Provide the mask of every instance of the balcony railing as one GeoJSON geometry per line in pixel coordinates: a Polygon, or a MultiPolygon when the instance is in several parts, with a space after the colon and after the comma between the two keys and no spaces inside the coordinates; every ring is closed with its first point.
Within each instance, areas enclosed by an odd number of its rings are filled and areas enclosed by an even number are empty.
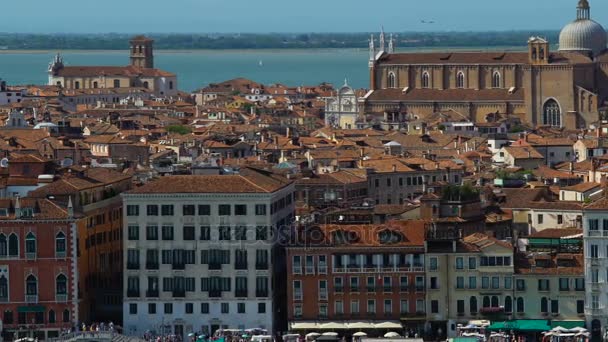
{"type": "Polygon", "coordinates": [[[221,263],[217,263],[213,262],[215,263],[209,263],[208,265],[208,269],[211,270],[220,270],[222,269],[222,265],[221,263]]]}
{"type": "Polygon", "coordinates": [[[294,301],[301,301],[303,298],[303,293],[301,292],[294,292],[294,301]]]}
{"type": "Polygon", "coordinates": [[[370,264],[358,265],[354,264],[346,265],[334,265],[333,269],[333,273],[375,273],[384,272],[389,273],[397,272],[401,273],[414,272],[424,272],[424,266],[418,263],[411,266],[409,264],[393,265],[376,265],[370,264]]]}
{"type": "Polygon", "coordinates": [[[211,298],[221,298],[222,296],[222,292],[219,290],[209,290],[208,295],[211,298]]]}
{"type": "Polygon", "coordinates": [[[186,294],[185,290],[183,289],[174,289],[172,294],[174,298],[185,298],[186,294]]]}
{"type": "Polygon", "coordinates": [[[372,293],[376,292],[376,286],[367,285],[366,287],[366,291],[372,293]]]}
{"type": "Polygon", "coordinates": [[[238,289],[240,290],[235,290],[235,297],[244,298],[248,297],[248,290],[246,289],[238,289]]]}
{"type": "Polygon", "coordinates": [[[293,274],[298,274],[298,275],[302,274],[302,267],[300,266],[294,266],[293,269],[293,274]]]}
{"type": "Polygon", "coordinates": [[[127,292],[127,297],[139,297],[140,295],[140,291],[136,289],[128,289],[127,292]]]}
{"type": "Polygon", "coordinates": [[[342,286],[334,286],[334,292],[339,293],[343,293],[344,291],[344,287],[342,286]]]}
{"type": "Polygon", "coordinates": [[[38,302],[38,295],[26,295],[25,298],[26,303],[33,304],[39,303],[38,302]]]}
{"type": "Polygon", "coordinates": [[[393,287],[389,285],[384,285],[383,288],[383,292],[388,293],[393,292],[393,287]]]}
{"type": "Polygon", "coordinates": [[[63,303],[67,302],[67,294],[56,294],[55,298],[56,300],[56,302],[63,303]]]}
{"type": "Polygon", "coordinates": [[[140,264],[138,263],[134,263],[128,262],[127,265],[127,269],[130,270],[139,270],[140,268],[140,264]]]}
{"type": "Polygon", "coordinates": [[[256,262],[256,266],[255,264],[256,270],[268,270],[269,268],[269,264],[266,262],[256,262]]]}
{"type": "Polygon", "coordinates": [[[589,230],[588,233],[588,237],[608,237],[608,230],[589,230]]]}
{"type": "Polygon", "coordinates": [[[585,313],[586,315],[595,316],[601,316],[605,315],[605,308],[602,306],[598,306],[596,307],[585,307],[585,313]]]}
{"type": "Polygon", "coordinates": [[[55,253],[55,257],[61,259],[66,258],[67,253],[64,251],[59,251],[55,253]]]}
{"type": "Polygon", "coordinates": [[[147,290],[146,293],[146,297],[151,298],[155,298],[159,297],[159,291],[157,290],[147,290]]]}
{"type": "Polygon", "coordinates": [[[503,313],[504,311],[504,307],[483,307],[479,309],[479,313],[484,314],[492,314],[503,313]]]}
{"type": "Polygon", "coordinates": [[[172,265],[172,269],[175,270],[185,270],[185,263],[173,263],[172,265]]]}
{"type": "Polygon", "coordinates": [[[350,286],[350,292],[355,292],[353,293],[360,292],[361,292],[361,290],[360,286],[350,286]]]}
{"type": "Polygon", "coordinates": [[[327,272],[327,265],[319,265],[318,268],[318,273],[321,274],[326,274],[327,272]]]}
{"type": "Polygon", "coordinates": [[[35,260],[36,258],[36,252],[26,252],[25,255],[26,259],[29,260],[35,260]]]}
{"type": "Polygon", "coordinates": [[[234,266],[234,269],[237,270],[247,270],[248,266],[249,265],[245,262],[236,262],[234,266]]]}
{"type": "Polygon", "coordinates": [[[269,290],[256,290],[256,297],[260,298],[264,298],[268,297],[269,292],[267,291],[269,290]]]}
{"type": "Polygon", "coordinates": [[[159,263],[147,262],[146,265],[146,269],[149,270],[158,270],[159,268],[159,263]]]}

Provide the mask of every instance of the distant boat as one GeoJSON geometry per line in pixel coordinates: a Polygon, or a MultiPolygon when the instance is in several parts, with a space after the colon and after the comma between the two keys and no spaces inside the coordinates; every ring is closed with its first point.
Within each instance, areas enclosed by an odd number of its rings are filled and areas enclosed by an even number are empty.
{"type": "Polygon", "coordinates": [[[263,66],[263,61],[261,60],[260,59],[259,64],[260,67],[263,66]]]}

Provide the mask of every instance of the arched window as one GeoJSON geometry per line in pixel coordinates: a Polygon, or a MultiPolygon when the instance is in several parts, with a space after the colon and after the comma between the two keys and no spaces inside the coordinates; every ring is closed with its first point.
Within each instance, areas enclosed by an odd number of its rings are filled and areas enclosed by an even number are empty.
{"type": "Polygon", "coordinates": [[[63,312],[63,322],[67,323],[70,322],[70,311],[67,309],[66,308],[63,312]]]}
{"type": "Polygon", "coordinates": [[[50,323],[54,323],[56,322],[56,318],[55,311],[51,309],[50,311],[49,309],[48,318],[48,322],[50,323]]]}
{"type": "Polygon", "coordinates": [[[545,313],[548,312],[548,301],[546,297],[542,297],[541,299],[541,303],[540,308],[541,313],[545,313]]]}
{"type": "Polygon", "coordinates": [[[429,73],[426,71],[424,71],[422,75],[421,80],[422,88],[429,88],[430,86],[429,73]]]}
{"type": "Polygon", "coordinates": [[[505,299],[504,304],[504,308],[505,312],[510,313],[512,312],[512,305],[513,307],[512,299],[510,296],[506,296],[505,299]]]}
{"type": "Polygon", "coordinates": [[[13,232],[9,237],[8,246],[8,250],[9,256],[19,256],[19,243],[17,235],[13,232]]]}
{"type": "Polygon", "coordinates": [[[56,294],[59,295],[63,295],[67,294],[67,279],[65,275],[61,274],[57,276],[56,281],[56,294]]]}
{"type": "Polygon", "coordinates": [[[518,313],[523,313],[525,311],[524,302],[523,298],[522,297],[518,297],[520,298],[517,298],[516,303],[517,304],[516,307],[517,307],[516,310],[518,313]]]}
{"type": "Polygon", "coordinates": [[[37,280],[35,276],[33,275],[29,275],[26,280],[26,294],[29,295],[37,295],[38,293],[37,284],[37,280]]]}
{"type": "Polygon", "coordinates": [[[396,77],[394,73],[393,72],[389,72],[388,77],[388,88],[396,88],[396,77]]]}
{"type": "Polygon", "coordinates": [[[543,124],[556,127],[561,127],[561,111],[558,103],[554,99],[550,99],[543,105],[543,124]]]}
{"type": "Polygon", "coordinates": [[[80,83],[79,81],[75,81],[74,86],[75,89],[80,89],[80,83]]]}
{"type": "Polygon", "coordinates": [[[26,236],[25,243],[26,253],[29,254],[35,254],[36,252],[36,239],[35,235],[31,232],[29,232],[26,236]]]}
{"type": "Polygon", "coordinates": [[[0,257],[6,257],[8,254],[8,248],[7,239],[5,235],[4,234],[0,234],[0,257]]]}
{"type": "Polygon", "coordinates": [[[66,240],[65,235],[62,231],[58,232],[55,239],[55,243],[56,253],[58,255],[62,255],[62,253],[65,257],[66,247],[66,240]]]}
{"type": "Polygon", "coordinates": [[[4,300],[2,301],[7,303],[9,295],[8,290],[8,282],[7,278],[3,275],[1,276],[0,277],[0,299],[4,300]]]}
{"type": "Polygon", "coordinates": [[[482,307],[486,308],[489,307],[490,307],[490,300],[489,296],[484,296],[483,298],[482,307]]]}
{"type": "Polygon", "coordinates": [[[95,81],[93,83],[93,88],[96,88],[94,89],[98,88],[98,83],[99,82],[95,81]]]}
{"type": "Polygon", "coordinates": [[[57,81],[56,84],[56,86],[61,87],[62,87],[62,85],[61,81],[57,81]]]}
{"type": "Polygon", "coordinates": [[[478,310],[477,305],[477,300],[474,296],[470,298],[470,311],[472,315],[477,313],[478,310]]]}
{"type": "Polygon", "coordinates": [[[492,76],[492,88],[501,88],[501,76],[499,72],[497,71],[495,71],[492,76]]]}
{"type": "Polygon", "coordinates": [[[143,87],[146,89],[150,88],[149,87],[149,85],[148,81],[144,81],[146,82],[143,82],[143,87]]]}
{"type": "Polygon", "coordinates": [[[499,307],[499,301],[497,296],[492,296],[491,299],[491,307],[499,307]]]}
{"type": "Polygon", "coordinates": [[[465,80],[464,73],[461,71],[460,70],[457,74],[456,81],[456,88],[464,88],[464,78],[465,80]]]}

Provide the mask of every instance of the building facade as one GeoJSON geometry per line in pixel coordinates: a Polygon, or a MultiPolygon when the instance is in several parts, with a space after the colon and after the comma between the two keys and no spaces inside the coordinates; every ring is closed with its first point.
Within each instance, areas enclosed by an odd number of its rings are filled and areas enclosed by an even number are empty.
{"type": "Polygon", "coordinates": [[[78,276],[76,238],[76,229],[71,202],[67,209],[47,199],[17,198],[0,200],[0,311],[3,328],[2,335],[5,340],[27,337],[42,339],[58,337],[62,330],[72,328],[78,321],[78,276]]]}
{"type": "Polygon", "coordinates": [[[137,334],[149,330],[161,333],[173,333],[183,337],[190,332],[212,333],[219,328],[243,329],[260,327],[272,331],[280,328],[283,276],[285,272],[284,256],[274,239],[294,220],[294,184],[285,179],[260,170],[242,169],[238,175],[209,176],[175,176],[165,177],[124,194],[124,225],[123,240],[126,253],[124,264],[124,325],[126,333],[137,334]]]}
{"type": "Polygon", "coordinates": [[[325,126],[334,128],[349,129],[356,128],[356,122],[359,115],[359,100],[354,90],[350,86],[349,87],[345,79],[345,84],[339,89],[335,97],[333,97],[326,99],[325,112],[325,126]]]}
{"type": "Polygon", "coordinates": [[[529,38],[527,52],[465,52],[395,53],[392,48],[386,49],[383,33],[379,50],[370,44],[370,92],[366,97],[362,112],[367,115],[381,115],[385,112],[394,113],[404,113],[421,118],[440,112],[455,111],[474,122],[491,122],[497,115],[516,117],[521,121],[536,126],[550,126],[574,129],[586,127],[599,120],[608,94],[608,88],[605,81],[608,76],[608,55],[606,51],[606,33],[601,25],[590,19],[590,7],[587,0],[580,0],[577,7],[576,20],[564,27],[560,34],[558,51],[550,51],[550,43],[543,38],[535,37],[529,38]]]}

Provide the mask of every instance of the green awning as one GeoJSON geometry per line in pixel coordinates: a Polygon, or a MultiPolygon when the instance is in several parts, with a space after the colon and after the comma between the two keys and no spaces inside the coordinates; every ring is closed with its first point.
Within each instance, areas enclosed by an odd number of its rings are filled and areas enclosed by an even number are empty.
{"type": "Polygon", "coordinates": [[[36,305],[32,306],[19,306],[17,309],[18,312],[23,313],[27,313],[44,312],[46,311],[44,306],[39,305],[36,305]]]}
{"type": "Polygon", "coordinates": [[[513,321],[495,322],[488,327],[488,330],[492,331],[503,330],[510,330],[524,332],[540,332],[547,331],[551,330],[551,326],[549,325],[547,320],[515,320],[513,321]]]}
{"type": "Polygon", "coordinates": [[[551,327],[554,328],[560,326],[567,329],[570,329],[578,327],[584,328],[585,326],[585,321],[581,320],[571,320],[569,321],[552,321],[551,323],[551,327]]]}
{"type": "Polygon", "coordinates": [[[452,342],[477,342],[478,340],[477,338],[473,337],[456,337],[450,340],[452,342]]]}

